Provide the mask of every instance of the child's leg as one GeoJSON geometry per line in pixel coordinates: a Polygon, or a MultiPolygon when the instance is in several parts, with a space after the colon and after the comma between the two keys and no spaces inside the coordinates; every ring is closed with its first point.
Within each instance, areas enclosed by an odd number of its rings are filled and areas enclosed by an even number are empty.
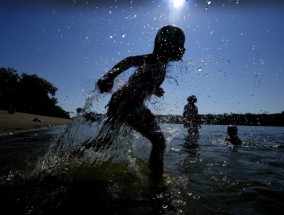
{"type": "Polygon", "coordinates": [[[144,136],[150,140],[152,144],[152,148],[149,161],[149,166],[151,173],[153,177],[158,178],[162,177],[163,171],[163,164],[164,154],[166,146],[166,140],[164,136],[158,123],[157,123],[155,115],[147,108],[143,106],[138,109],[135,113],[131,114],[129,118],[127,119],[127,123],[134,129],[141,133],[144,136]]]}

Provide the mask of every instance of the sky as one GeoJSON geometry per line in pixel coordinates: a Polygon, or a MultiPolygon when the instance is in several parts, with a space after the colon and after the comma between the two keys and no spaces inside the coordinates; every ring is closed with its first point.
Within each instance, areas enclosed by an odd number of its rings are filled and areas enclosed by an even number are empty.
{"type": "MultiPolygon", "coordinates": [[[[35,74],[53,84],[58,90],[55,96],[63,109],[74,115],[78,107],[85,107],[87,98],[92,104],[92,110],[101,113],[106,113],[105,106],[110,98],[111,94],[100,94],[94,90],[96,81],[117,63],[126,57],[134,55],[148,54],[152,52],[154,39],[158,29],[165,25],[172,24],[180,27],[184,30],[186,37],[185,47],[186,51],[181,62],[174,62],[170,65],[166,80],[162,85],[165,91],[164,96],[160,98],[153,96],[147,104],[155,114],[182,114],[187,97],[194,94],[198,100],[197,104],[200,114],[247,113],[281,113],[284,108],[284,1],[278,0],[180,0],[176,1],[170,0],[88,0],[53,0],[47,1],[41,0],[0,0],[0,67],[13,68],[19,73],[35,74]]],[[[128,78],[134,70],[130,69],[116,79],[114,90],[119,88],[128,78]]]]}

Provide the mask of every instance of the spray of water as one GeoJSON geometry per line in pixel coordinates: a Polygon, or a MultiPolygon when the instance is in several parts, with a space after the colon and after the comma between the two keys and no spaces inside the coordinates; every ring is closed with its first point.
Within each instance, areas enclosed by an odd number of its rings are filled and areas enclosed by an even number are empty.
{"type": "Polygon", "coordinates": [[[103,177],[108,180],[115,180],[116,177],[122,178],[134,175],[137,177],[145,177],[148,167],[148,157],[133,154],[139,152],[134,148],[144,142],[147,146],[149,142],[140,135],[133,135],[136,133],[118,120],[114,122],[110,119],[104,116],[92,121],[85,117],[87,113],[91,113],[93,104],[99,102],[102,96],[96,88],[88,96],[84,107],[80,113],[79,112],[72,122],[51,145],[45,156],[40,159],[37,166],[32,174],[35,175],[41,175],[45,177],[49,175],[56,177],[62,177],[66,180],[82,180],[97,179],[103,177]]]}

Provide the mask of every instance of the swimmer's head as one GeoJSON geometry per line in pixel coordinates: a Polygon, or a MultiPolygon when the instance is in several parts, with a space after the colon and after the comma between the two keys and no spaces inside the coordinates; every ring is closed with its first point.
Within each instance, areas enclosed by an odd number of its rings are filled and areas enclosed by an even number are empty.
{"type": "Polygon", "coordinates": [[[195,95],[192,95],[188,97],[187,100],[189,103],[196,103],[197,101],[197,99],[195,95]]]}
{"type": "Polygon", "coordinates": [[[230,136],[237,136],[238,132],[238,129],[236,125],[229,125],[227,128],[227,134],[230,136]]]}
{"type": "Polygon", "coordinates": [[[176,26],[172,25],[168,25],[163,27],[162,27],[158,32],[155,38],[154,49],[153,53],[159,55],[159,56],[171,61],[176,61],[181,60],[182,57],[185,51],[184,45],[185,41],[185,35],[182,29],[176,26]]]}

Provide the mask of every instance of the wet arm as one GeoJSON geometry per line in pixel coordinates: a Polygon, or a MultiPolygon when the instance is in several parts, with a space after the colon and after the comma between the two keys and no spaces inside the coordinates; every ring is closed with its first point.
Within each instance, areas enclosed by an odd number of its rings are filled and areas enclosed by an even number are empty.
{"type": "Polygon", "coordinates": [[[132,57],[128,57],[121,61],[117,64],[110,70],[100,79],[98,80],[97,85],[101,93],[108,92],[110,92],[113,87],[114,81],[115,78],[120,74],[130,68],[135,66],[139,66],[143,65],[144,61],[144,58],[141,56],[136,56],[132,57]]]}
{"type": "Polygon", "coordinates": [[[132,57],[128,57],[118,63],[102,77],[106,77],[113,80],[119,75],[123,72],[132,67],[140,66],[144,63],[143,58],[142,56],[134,56],[132,57]]]}

